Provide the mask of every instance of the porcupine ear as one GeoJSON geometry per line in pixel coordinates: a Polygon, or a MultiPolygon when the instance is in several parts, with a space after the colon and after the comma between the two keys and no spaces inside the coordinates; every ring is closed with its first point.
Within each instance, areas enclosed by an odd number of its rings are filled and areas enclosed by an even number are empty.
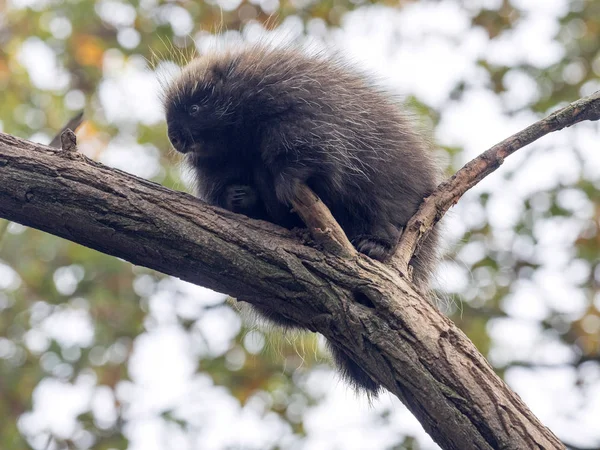
{"type": "Polygon", "coordinates": [[[224,62],[220,62],[211,67],[211,73],[212,79],[215,85],[220,85],[231,75],[237,64],[236,58],[232,58],[228,61],[224,62]]]}
{"type": "Polygon", "coordinates": [[[219,85],[220,85],[225,81],[226,77],[226,71],[224,67],[220,64],[216,65],[211,68],[211,80],[212,78],[214,84],[218,86],[219,85]]]}

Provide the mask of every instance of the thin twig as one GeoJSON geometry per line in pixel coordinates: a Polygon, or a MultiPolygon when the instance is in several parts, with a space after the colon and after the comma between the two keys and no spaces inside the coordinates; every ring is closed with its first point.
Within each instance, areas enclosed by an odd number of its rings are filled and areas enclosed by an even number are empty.
{"type": "Polygon", "coordinates": [[[60,134],[61,146],[62,150],[66,152],[78,152],[77,146],[77,142],[75,133],[71,129],[67,128],[60,134]]]}
{"type": "Polygon", "coordinates": [[[466,191],[477,184],[485,177],[497,169],[503,163],[505,158],[521,148],[550,133],[586,120],[595,121],[600,119],[600,90],[592,95],[578,100],[497,144],[466,164],[452,177],[438,186],[434,192],[424,200],[419,209],[406,226],[394,253],[388,262],[402,273],[409,274],[408,265],[412,257],[418,250],[419,245],[436,223],[440,220],[450,207],[454,205],[466,191]]]}
{"type": "Polygon", "coordinates": [[[62,128],[60,132],[59,131],[48,145],[49,146],[55,148],[59,148],[63,147],[62,142],[63,142],[61,137],[65,131],[70,130],[73,132],[75,132],[83,122],[83,111],[81,111],[68,121],[66,125],[62,128]]]}

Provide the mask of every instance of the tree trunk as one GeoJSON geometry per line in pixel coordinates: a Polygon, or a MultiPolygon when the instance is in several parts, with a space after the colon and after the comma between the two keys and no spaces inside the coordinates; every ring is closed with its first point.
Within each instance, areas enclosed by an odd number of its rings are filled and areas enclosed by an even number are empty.
{"type": "Polygon", "coordinates": [[[358,254],[345,258],[322,252],[303,243],[294,233],[264,222],[254,220],[204,204],[190,195],[174,191],[89,160],[80,154],[38,145],[0,133],[0,217],[42,230],[125,260],[225,293],[254,304],[265,305],[313,330],[321,333],[341,347],[362,367],[406,405],[436,442],[444,449],[552,449],[564,447],[551,431],[544,427],[521,400],[497,375],[467,337],[432,305],[409,281],[393,268],[358,254]]]}

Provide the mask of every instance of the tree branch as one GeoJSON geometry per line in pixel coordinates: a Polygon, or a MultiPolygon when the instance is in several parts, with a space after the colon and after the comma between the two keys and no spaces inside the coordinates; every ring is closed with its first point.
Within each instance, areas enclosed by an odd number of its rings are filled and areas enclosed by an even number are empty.
{"type": "Polygon", "coordinates": [[[406,226],[393,256],[389,262],[401,272],[408,273],[408,265],[419,245],[436,223],[440,220],[450,207],[457,203],[463,194],[499,167],[507,156],[547,134],[568,127],[585,120],[595,121],[600,119],[600,91],[596,91],[593,95],[580,99],[513,135],[492,147],[465,165],[451,178],[438,186],[434,192],[424,200],[419,209],[406,226]]]}
{"type": "MultiPolygon", "coordinates": [[[[297,241],[289,231],[209,206],[188,195],[174,192],[155,184],[98,164],[75,152],[74,135],[65,129],[60,135],[61,151],[37,145],[0,133],[0,215],[118,257],[236,297],[255,304],[264,305],[314,331],[318,331],[347,351],[371,376],[400,398],[421,422],[424,428],[444,449],[564,448],[552,433],[542,425],[513,392],[496,375],[466,336],[438,311],[397,272],[356,252],[326,208],[311,191],[302,187],[294,207],[329,253],[322,253],[297,241]]],[[[408,263],[419,243],[446,211],[470,188],[502,164],[507,155],[546,134],[584,120],[600,119],[600,92],[576,102],[493,147],[469,163],[428,197],[406,228],[391,263],[402,273],[407,273],[408,263]]]]}
{"type": "Polygon", "coordinates": [[[305,185],[299,185],[296,193],[297,199],[292,203],[295,210],[309,229],[313,238],[317,242],[327,251],[336,255],[347,258],[357,255],[357,252],[352,245],[341,227],[334,218],[330,211],[327,207],[313,191],[305,185]]]}
{"type": "Polygon", "coordinates": [[[497,375],[467,337],[393,269],[359,254],[345,258],[321,252],[302,243],[291,232],[268,223],[254,220],[204,204],[189,194],[174,191],[95,162],[78,153],[49,148],[0,133],[0,216],[62,237],[100,251],[230,295],[254,304],[266,306],[314,331],[320,332],[339,346],[373,377],[401,400],[419,420],[427,432],[445,449],[552,449],[564,447],[497,375]]]}

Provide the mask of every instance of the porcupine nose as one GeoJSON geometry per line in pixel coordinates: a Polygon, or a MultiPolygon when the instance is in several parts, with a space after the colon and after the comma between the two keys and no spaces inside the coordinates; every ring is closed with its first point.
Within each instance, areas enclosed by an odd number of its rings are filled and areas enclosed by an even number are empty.
{"type": "Polygon", "coordinates": [[[168,133],[168,137],[171,143],[176,150],[181,153],[186,153],[186,143],[183,137],[181,130],[177,128],[169,128],[168,133]]]}

